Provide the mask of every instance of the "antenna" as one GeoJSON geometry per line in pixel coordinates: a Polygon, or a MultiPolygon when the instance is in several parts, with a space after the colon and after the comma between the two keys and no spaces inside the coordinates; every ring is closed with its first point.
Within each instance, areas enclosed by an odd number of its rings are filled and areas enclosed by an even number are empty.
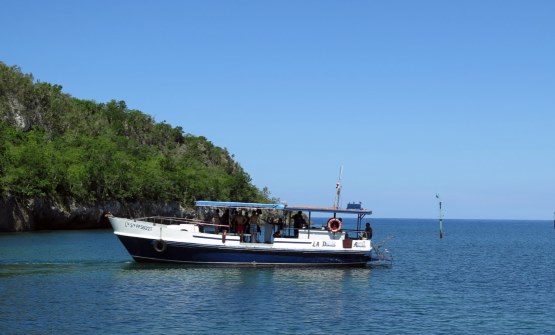
{"type": "Polygon", "coordinates": [[[439,203],[439,228],[440,238],[441,240],[443,236],[442,221],[442,202],[440,198],[439,194],[436,193],[436,198],[438,199],[439,203]]]}
{"type": "Polygon", "coordinates": [[[343,167],[341,166],[340,168],[338,182],[337,180],[336,187],[336,194],[334,202],[334,208],[339,208],[340,195],[341,189],[341,181],[342,171],[343,167]]]}

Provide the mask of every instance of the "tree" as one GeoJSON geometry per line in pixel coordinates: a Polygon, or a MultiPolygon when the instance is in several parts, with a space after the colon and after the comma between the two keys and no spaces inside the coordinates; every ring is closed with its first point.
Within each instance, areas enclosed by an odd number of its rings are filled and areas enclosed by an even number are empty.
{"type": "Polygon", "coordinates": [[[164,122],[156,123],[154,118],[137,110],[129,110],[125,102],[113,100],[106,103],[78,99],[62,92],[62,86],[35,82],[32,75],[22,73],[18,67],[10,67],[0,62],[0,191],[27,196],[68,196],[83,201],[147,199],[145,200],[176,200],[191,205],[194,200],[268,201],[266,190],[262,192],[253,185],[250,177],[226,150],[216,146],[204,137],[184,133],[183,127],[174,127],[164,122]]]}

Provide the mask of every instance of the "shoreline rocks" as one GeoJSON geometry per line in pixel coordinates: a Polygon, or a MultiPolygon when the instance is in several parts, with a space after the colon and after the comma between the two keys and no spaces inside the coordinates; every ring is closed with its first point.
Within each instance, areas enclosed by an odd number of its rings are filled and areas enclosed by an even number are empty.
{"type": "Polygon", "coordinates": [[[109,212],[116,216],[124,217],[167,216],[183,217],[191,215],[194,211],[189,208],[184,207],[178,202],[132,201],[123,202],[119,201],[109,201],[90,204],[80,203],[71,198],[58,199],[51,197],[29,198],[6,195],[8,196],[0,196],[0,232],[17,232],[43,230],[66,230],[110,228],[109,220],[104,215],[109,212]]]}

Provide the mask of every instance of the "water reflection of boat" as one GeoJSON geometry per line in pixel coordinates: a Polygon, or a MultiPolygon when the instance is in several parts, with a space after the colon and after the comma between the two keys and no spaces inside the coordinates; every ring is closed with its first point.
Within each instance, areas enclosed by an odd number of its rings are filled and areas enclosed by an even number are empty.
{"type": "Polygon", "coordinates": [[[362,208],[343,209],[334,207],[287,206],[282,204],[270,204],[230,202],[196,201],[197,214],[195,219],[160,217],[150,217],[131,219],[108,216],[115,233],[133,258],[139,262],[160,262],[206,264],[281,265],[325,266],[364,266],[383,257],[376,253],[371,240],[366,238],[362,226],[362,219],[373,212],[362,208]],[[238,217],[251,219],[257,217],[259,229],[246,231],[239,222],[238,217]],[[314,213],[330,215],[327,223],[319,227],[312,226],[311,219],[314,213]],[[356,216],[356,225],[355,229],[345,229],[340,216],[356,216]],[[221,219],[215,213],[223,213],[221,219]],[[255,239],[257,230],[259,237],[255,239]]]}

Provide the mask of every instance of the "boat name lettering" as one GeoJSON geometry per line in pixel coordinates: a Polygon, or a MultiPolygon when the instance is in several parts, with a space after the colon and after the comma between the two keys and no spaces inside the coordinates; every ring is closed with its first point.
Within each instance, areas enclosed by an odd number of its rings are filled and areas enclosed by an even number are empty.
{"type": "Polygon", "coordinates": [[[318,247],[319,245],[319,241],[316,241],[312,243],[313,248],[314,247],[318,247]]]}
{"type": "Polygon", "coordinates": [[[336,243],[334,242],[328,242],[324,241],[322,244],[322,246],[327,247],[325,246],[330,247],[335,247],[336,245],[336,243]]]}
{"type": "Polygon", "coordinates": [[[365,242],[355,242],[353,246],[356,247],[365,247],[365,242]]]}
{"type": "Polygon", "coordinates": [[[131,228],[143,230],[148,231],[152,231],[152,229],[153,227],[140,224],[137,223],[127,222],[125,224],[126,229],[127,228],[131,228]]]}

